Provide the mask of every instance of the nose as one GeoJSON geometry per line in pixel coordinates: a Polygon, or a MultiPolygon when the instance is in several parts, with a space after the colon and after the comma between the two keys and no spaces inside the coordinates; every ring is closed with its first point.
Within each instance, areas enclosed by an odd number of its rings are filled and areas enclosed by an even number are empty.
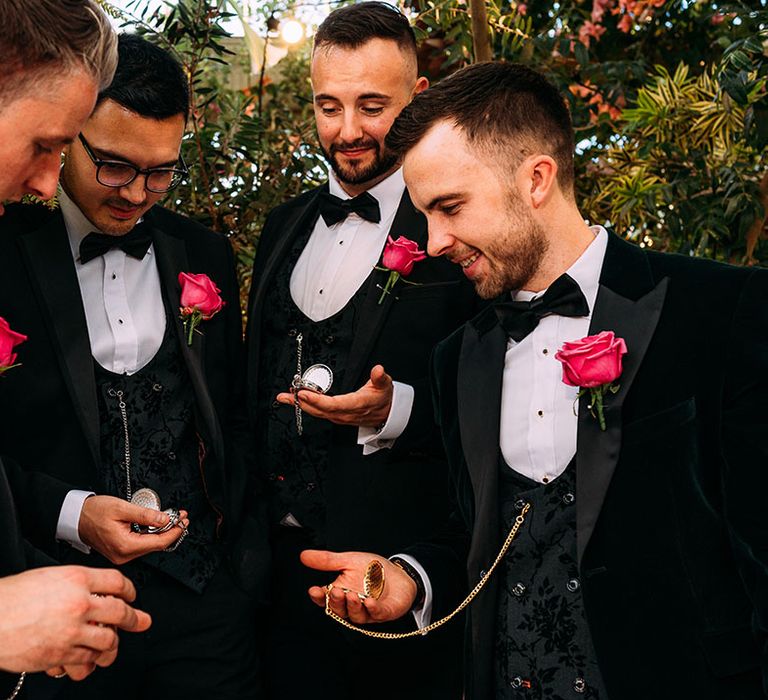
{"type": "Polygon", "coordinates": [[[351,143],[357,141],[362,137],[363,133],[357,113],[353,110],[345,110],[343,117],[342,126],[340,135],[340,139],[345,143],[351,143]]]}
{"type": "Polygon", "coordinates": [[[428,219],[428,238],[427,251],[429,256],[436,257],[443,255],[449,251],[456,241],[455,237],[449,232],[447,225],[436,222],[434,219],[428,219]]]}
{"type": "Polygon", "coordinates": [[[120,196],[127,201],[134,205],[140,205],[144,203],[146,199],[145,182],[146,184],[146,175],[138,174],[136,178],[130,183],[120,188],[119,189],[120,196]]]}
{"type": "Polygon", "coordinates": [[[43,200],[49,200],[53,198],[56,193],[59,177],[61,162],[59,153],[54,153],[34,165],[31,173],[25,182],[25,193],[31,194],[43,200]]]}

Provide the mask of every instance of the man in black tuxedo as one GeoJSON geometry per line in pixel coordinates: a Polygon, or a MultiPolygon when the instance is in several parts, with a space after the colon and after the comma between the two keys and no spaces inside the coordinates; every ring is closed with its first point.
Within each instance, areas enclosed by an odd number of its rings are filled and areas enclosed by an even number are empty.
{"type": "MultiPolygon", "coordinates": [[[[26,488],[16,494],[25,534],[59,561],[106,565],[115,562],[137,584],[139,604],[153,612],[154,626],[148,635],[123,638],[119,662],[78,686],[78,697],[155,697],[172,691],[189,697],[250,698],[258,696],[253,596],[245,593],[232,568],[231,537],[240,530],[251,481],[244,458],[251,454],[241,398],[242,332],[232,250],[226,239],[155,204],[185,175],[180,150],[189,101],[186,75],[170,54],[133,35],[119,38],[119,62],[113,83],[99,95],[98,106],[66,153],[58,210],[21,204],[10,206],[0,223],[0,303],[11,326],[28,337],[20,357],[22,365],[7,374],[0,388],[3,451],[38,470],[26,473],[26,488]],[[179,313],[184,300],[180,273],[209,277],[196,301],[207,311],[196,332],[189,337],[179,313]],[[127,501],[141,489],[155,491],[163,509],[179,509],[178,519],[127,501]],[[136,532],[139,526],[161,528],[157,534],[136,532]]],[[[259,559],[255,540],[244,558],[259,559]]]]}
{"type": "MultiPolygon", "coordinates": [[[[618,700],[741,699],[764,697],[761,678],[768,621],[768,530],[763,502],[768,348],[768,273],[644,250],[583,221],[576,205],[573,184],[573,132],[563,96],[540,75],[523,66],[487,63],[462,70],[416,100],[394,125],[387,143],[404,158],[405,177],[415,204],[429,220],[429,251],[458,263],[482,296],[498,300],[436,348],[432,369],[436,411],[448,451],[457,504],[452,529],[443,538],[407,549],[425,568],[433,588],[433,618],[446,614],[461,598],[456,582],[474,584],[490,571],[508,531],[522,521],[510,549],[468,611],[466,698],[583,697],[618,700]],[[556,353],[564,344],[603,332],[616,334],[595,361],[609,360],[622,371],[604,395],[602,429],[598,405],[567,382],[556,353]]],[[[331,594],[333,609],[357,622],[393,619],[408,610],[417,584],[385,560],[387,587],[381,600],[361,602],[338,589],[357,587],[370,554],[308,553],[304,561],[323,569],[344,570],[331,594]]],[[[310,592],[318,604],[325,604],[324,589],[310,592]]]]}
{"type": "MultiPolygon", "coordinates": [[[[99,87],[110,83],[117,59],[116,37],[105,15],[91,0],[21,0],[4,4],[0,12],[2,26],[14,28],[0,36],[0,216],[4,211],[4,203],[28,193],[47,198],[54,195],[59,172],[61,149],[74,138],[93,108],[99,87]]],[[[115,629],[104,625],[119,625],[123,630],[146,631],[150,617],[125,604],[136,595],[130,582],[115,570],[49,566],[55,562],[23,541],[8,477],[16,477],[22,472],[12,460],[0,460],[0,697],[5,698],[22,691],[21,697],[34,697],[20,673],[45,670],[51,675],[68,674],[72,678],[85,678],[97,665],[108,666],[117,653],[115,629]]]]}
{"type": "Polygon", "coordinates": [[[428,82],[418,76],[414,34],[406,18],[387,3],[371,2],[337,9],[321,24],[315,37],[311,72],[318,137],[332,169],[328,183],[270,211],[258,247],[250,298],[247,360],[249,405],[258,438],[260,464],[269,482],[274,558],[274,616],[269,637],[269,690],[272,698],[350,698],[365,690],[367,697],[393,697],[391,683],[369,684],[368,659],[376,658],[393,669],[393,675],[412,677],[414,669],[425,670],[424,683],[398,684],[397,697],[459,698],[460,639],[453,630],[419,646],[424,655],[414,656],[416,645],[397,648],[385,642],[362,643],[330,627],[305,596],[311,580],[299,561],[299,553],[310,546],[357,547],[373,544],[392,555],[414,539],[429,536],[447,514],[448,494],[447,467],[430,405],[427,370],[430,349],[471,315],[476,298],[470,286],[446,260],[416,261],[406,283],[401,279],[389,293],[384,292],[389,273],[381,268],[385,242],[405,237],[421,250],[426,243],[425,219],[412,207],[398,162],[383,147],[384,137],[396,115],[428,82]],[[299,360],[302,372],[316,363],[328,366],[334,375],[329,396],[303,389],[294,394],[289,391],[299,360]]]}

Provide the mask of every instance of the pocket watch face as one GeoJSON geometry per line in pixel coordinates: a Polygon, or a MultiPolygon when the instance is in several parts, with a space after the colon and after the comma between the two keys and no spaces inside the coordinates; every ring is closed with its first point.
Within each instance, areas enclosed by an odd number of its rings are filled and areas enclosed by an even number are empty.
{"type": "Polygon", "coordinates": [[[330,389],[333,381],[333,374],[330,368],[322,364],[316,364],[309,367],[302,375],[301,380],[303,387],[324,394],[330,389]]]}

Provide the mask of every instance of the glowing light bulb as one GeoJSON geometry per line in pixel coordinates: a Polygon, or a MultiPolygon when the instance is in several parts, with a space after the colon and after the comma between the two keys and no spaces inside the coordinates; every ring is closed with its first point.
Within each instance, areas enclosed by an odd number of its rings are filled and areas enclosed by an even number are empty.
{"type": "Polygon", "coordinates": [[[281,23],[280,28],[280,33],[283,40],[288,44],[295,44],[300,42],[304,37],[304,26],[299,21],[291,19],[281,23]]]}

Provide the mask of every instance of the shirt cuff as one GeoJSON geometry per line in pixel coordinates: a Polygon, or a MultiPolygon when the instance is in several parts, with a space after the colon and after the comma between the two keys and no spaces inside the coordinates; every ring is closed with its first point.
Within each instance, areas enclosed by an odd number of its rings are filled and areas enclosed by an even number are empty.
{"type": "Polygon", "coordinates": [[[86,554],[90,554],[91,548],[80,539],[79,532],[79,522],[81,513],[85,500],[89,497],[96,494],[94,492],[75,490],[70,490],[67,494],[63,502],[58,519],[56,531],[56,540],[67,542],[76,549],[86,554]]]}
{"type": "Polygon", "coordinates": [[[414,398],[414,388],[407,384],[393,381],[393,393],[390,411],[386,421],[380,429],[364,426],[359,426],[357,444],[363,446],[363,455],[370,455],[383,448],[391,448],[396,440],[403,432],[407,426],[412,410],[414,398]]]}
{"type": "Polygon", "coordinates": [[[411,611],[415,621],[417,628],[422,629],[430,624],[431,620],[433,599],[433,594],[430,580],[426,572],[419,562],[410,555],[402,554],[396,554],[395,556],[402,559],[412,566],[418,573],[421,577],[425,593],[423,602],[419,605],[413,607],[411,611]]]}

